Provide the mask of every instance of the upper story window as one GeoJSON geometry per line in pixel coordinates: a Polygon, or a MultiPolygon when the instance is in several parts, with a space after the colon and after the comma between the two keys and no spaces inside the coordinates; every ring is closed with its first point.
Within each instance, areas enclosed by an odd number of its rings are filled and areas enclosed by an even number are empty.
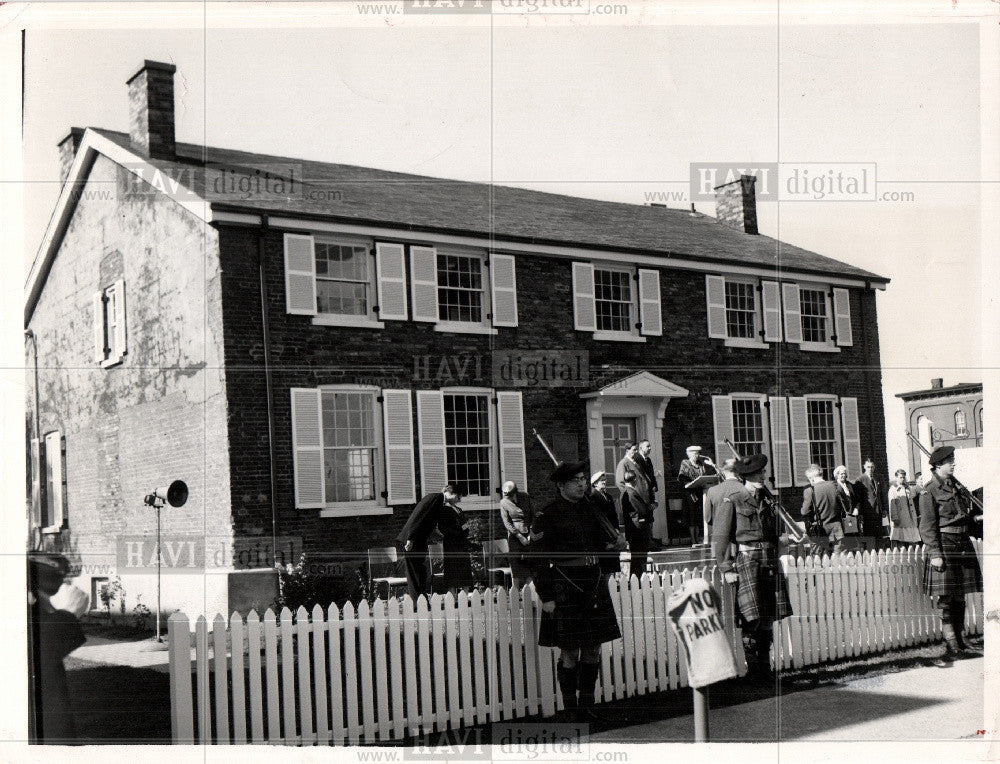
{"type": "Polygon", "coordinates": [[[757,331],[756,324],[756,311],[755,288],[751,282],[727,281],[725,285],[725,296],[727,336],[734,338],[747,339],[755,339],[757,331]]]}
{"type": "Polygon", "coordinates": [[[375,301],[374,264],[370,249],[367,245],[344,243],[317,238],[315,242],[316,300],[317,313],[344,316],[368,317],[375,321],[374,307],[375,301]]]}
{"type": "Polygon", "coordinates": [[[35,526],[44,533],[56,533],[65,526],[65,499],[64,438],[58,430],[45,435],[41,443],[36,439],[31,441],[32,491],[32,503],[35,526]]]}
{"type": "Polygon", "coordinates": [[[125,285],[123,280],[119,280],[95,293],[93,299],[94,352],[96,361],[106,368],[121,362],[126,352],[126,335],[125,285]]]}
{"type": "Polygon", "coordinates": [[[803,343],[826,343],[828,335],[828,323],[827,296],[824,290],[799,287],[800,316],[802,339],[803,343]]]}
{"type": "Polygon", "coordinates": [[[706,292],[708,307],[709,337],[725,340],[726,346],[764,348],[767,342],[781,341],[781,319],[780,296],[777,282],[759,281],[756,277],[744,276],[719,276],[707,275],[706,280],[706,292]]]}
{"type": "Polygon", "coordinates": [[[759,453],[765,453],[764,419],[760,398],[739,398],[734,396],[732,402],[733,435],[732,440],[739,453],[743,456],[759,453]]]}
{"type": "Polygon", "coordinates": [[[803,284],[783,283],[782,287],[785,339],[790,343],[798,344],[801,350],[819,352],[839,352],[840,348],[853,345],[853,333],[851,321],[850,294],[847,289],[818,284],[803,284]]]}
{"type": "Polygon", "coordinates": [[[954,419],[955,433],[956,437],[968,437],[968,432],[966,416],[964,411],[959,410],[954,413],[954,419]]]}
{"type": "Polygon", "coordinates": [[[572,273],[574,313],[574,326],[577,330],[593,332],[594,339],[603,340],[645,342],[647,336],[662,336],[662,321],[659,271],[617,266],[607,263],[572,262],[572,273]]]}
{"type": "Polygon", "coordinates": [[[769,478],[775,488],[792,486],[791,458],[790,454],[786,398],[754,393],[730,393],[732,394],[712,397],[716,455],[717,463],[734,454],[726,441],[731,442],[740,456],[760,453],[768,456],[769,478]]]}
{"type": "Polygon", "coordinates": [[[473,255],[450,254],[437,252],[438,316],[441,321],[483,324],[485,313],[484,304],[489,301],[484,289],[484,262],[482,257],[473,255]]]}

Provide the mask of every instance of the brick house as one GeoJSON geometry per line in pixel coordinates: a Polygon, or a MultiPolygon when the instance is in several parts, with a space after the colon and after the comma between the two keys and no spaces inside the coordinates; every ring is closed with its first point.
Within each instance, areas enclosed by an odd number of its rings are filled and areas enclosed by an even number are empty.
{"type": "Polygon", "coordinates": [[[609,202],[178,143],[173,134],[173,66],[148,61],[129,82],[130,132],[75,128],[60,145],[66,182],[26,285],[29,439],[32,449],[31,522],[47,546],[70,549],[99,584],[101,565],[117,566],[127,589],[151,602],[153,574],[122,569],[122,539],[149,537],[156,515],[141,500],[153,487],[181,477],[192,489],[187,505],[163,510],[163,533],[211,540],[203,554],[220,558],[207,575],[165,576],[164,606],[212,614],[260,603],[269,596],[260,558],[243,554],[276,538],[295,538],[315,561],[328,561],[348,579],[368,548],[390,544],[416,501],[451,478],[470,493],[463,505],[502,535],[495,509],[500,482],[512,478],[542,502],[553,496],[549,458],[531,434],[537,429],[563,458],[588,456],[594,469],[614,469],[622,439],[649,438],[667,497],[656,518],[655,536],[675,543],[676,471],[687,444],[698,443],[720,460],[729,454],[724,439],[770,455],[772,483],[790,508],[800,502],[806,464],[845,464],[856,478],[864,456],[886,454],[875,296],[888,279],[758,234],[752,177],[719,187],[719,219],[688,211],[609,202]]]}

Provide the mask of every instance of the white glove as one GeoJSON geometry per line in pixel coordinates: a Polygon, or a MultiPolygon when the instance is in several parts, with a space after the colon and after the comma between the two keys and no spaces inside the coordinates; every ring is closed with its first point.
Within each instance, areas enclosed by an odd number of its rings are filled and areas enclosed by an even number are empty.
{"type": "Polygon", "coordinates": [[[59,590],[50,598],[50,602],[55,609],[66,611],[71,613],[78,618],[85,614],[89,610],[90,600],[90,595],[79,588],[71,584],[63,583],[59,590]]]}

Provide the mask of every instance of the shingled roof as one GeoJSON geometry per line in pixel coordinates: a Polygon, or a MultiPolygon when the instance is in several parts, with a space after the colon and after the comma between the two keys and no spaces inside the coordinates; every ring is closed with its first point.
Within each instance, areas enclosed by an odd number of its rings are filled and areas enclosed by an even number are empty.
{"type": "MultiPolygon", "coordinates": [[[[288,198],[208,199],[201,175],[181,172],[172,177],[193,177],[191,191],[211,202],[212,208],[304,216],[409,229],[465,234],[532,243],[559,244],[672,257],[679,256],[705,261],[858,278],[884,285],[888,278],[766,236],[743,233],[720,223],[713,217],[676,209],[596,200],[491,184],[435,178],[376,169],[187,144],[176,143],[176,160],[145,159],[166,173],[204,165],[274,171],[275,165],[300,165],[305,187],[326,192],[311,200],[305,193],[288,198]],[[339,192],[336,199],[325,199],[332,191],[339,192]]],[[[126,150],[133,151],[128,134],[100,129],[96,131],[126,150]]]]}

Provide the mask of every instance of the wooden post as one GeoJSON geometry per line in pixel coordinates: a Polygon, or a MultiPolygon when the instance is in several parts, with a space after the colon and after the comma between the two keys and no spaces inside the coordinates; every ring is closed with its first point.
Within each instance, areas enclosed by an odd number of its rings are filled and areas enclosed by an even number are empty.
{"type": "Polygon", "coordinates": [[[709,703],[708,686],[702,689],[693,688],[694,712],[695,742],[709,742],[709,722],[708,713],[709,703]]]}

